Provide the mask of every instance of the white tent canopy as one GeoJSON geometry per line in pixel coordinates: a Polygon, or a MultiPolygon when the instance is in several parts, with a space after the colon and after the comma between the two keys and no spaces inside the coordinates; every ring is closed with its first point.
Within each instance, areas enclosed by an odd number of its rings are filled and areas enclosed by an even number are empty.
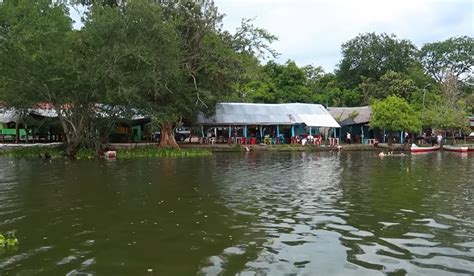
{"type": "Polygon", "coordinates": [[[216,106],[215,116],[207,117],[202,114],[198,114],[198,123],[205,125],[287,125],[304,124],[310,127],[335,127],[337,128],[341,127],[322,105],[318,104],[289,103],[283,104],[266,104],[244,103],[221,103],[216,106]]]}

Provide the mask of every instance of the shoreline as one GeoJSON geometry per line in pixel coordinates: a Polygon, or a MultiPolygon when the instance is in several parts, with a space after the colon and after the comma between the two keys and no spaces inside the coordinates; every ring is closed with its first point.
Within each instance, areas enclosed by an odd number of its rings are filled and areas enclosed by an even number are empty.
{"type": "MultiPolygon", "coordinates": [[[[377,148],[372,145],[358,144],[342,144],[339,149],[328,145],[311,145],[289,144],[270,145],[262,144],[253,145],[243,144],[213,144],[183,143],[178,143],[181,149],[198,149],[207,150],[213,152],[230,152],[253,151],[277,151],[284,152],[299,151],[304,152],[343,151],[382,151],[386,150],[401,151],[410,151],[410,144],[394,144],[390,145],[381,143],[377,148]]],[[[61,146],[63,143],[37,143],[33,144],[0,144],[0,150],[7,150],[22,148],[52,148],[61,146]]],[[[158,146],[158,143],[112,143],[108,145],[116,150],[133,149],[138,148],[158,146]]]]}

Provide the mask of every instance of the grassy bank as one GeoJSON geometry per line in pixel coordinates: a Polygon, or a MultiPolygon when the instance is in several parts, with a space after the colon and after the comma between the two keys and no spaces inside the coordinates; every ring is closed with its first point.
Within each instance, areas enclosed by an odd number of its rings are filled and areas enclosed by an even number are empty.
{"type": "Polygon", "coordinates": [[[203,156],[207,156],[211,155],[211,151],[204,149],[198,149],[192,148],[177,150],[178,149],[162,148],[158,148],[153,146],[151,147],[144,147],[125,149],[117,149],[117,158],[122,159],[134,158],[155,157],[190,157],[203,156]]]}
{"type": "Polygon", "coordinates": [[[56,147],[34,146],[28,147],[18,147],[4,148],[0,149],[0,156],[3,156],[19,158],[35,158],[44,157],[45,154],[51,156],[51,158],[59,158],[64,156],[64,150],[60,147],[56,147]]]}
{"type": "MultiPolygon", "coordinates": [[[[211,151],[206,149],[197,149],[193,148],[177,150],[178,149],[158,148],[155,146],[151,146],[147,147],[143,147],[126,149],[117,149],[117,158],[123,159],[157,157],[183,157],[206,156],[211,155],[211,151]]],[[[5,148],[0,150],[0,156],[4,156],[18,158],[45,158],[45,157],[54,159],[61,158],[66,158],[64,150],[62,147],[55,147],[33,146],[31,147],[23,147],[5,148]]],[[[94,150],[82,149],[78,151],[76,158],[78,160],[99,158],[98,154],[94,150]]]]}
{"type": "Polygon", "coordinates": [[[231,152],[254,151],[263,151],[286,152],[310,152],[333,151],[382,151],[384,150],[405,151],[409,150],[409,146],[396,144],[388,146],[387,144],[379,144],[379,148],[372,145],[354,144],[342,144],[339,149],[326,145],[317,146],[317,145],[286,144],[278,145],[236,145],[218,144],[212,145],[204,144],[206,145],[198,144],[181,144],[180,147],[187,149],[206,149],[213,152],[231,152]]]}

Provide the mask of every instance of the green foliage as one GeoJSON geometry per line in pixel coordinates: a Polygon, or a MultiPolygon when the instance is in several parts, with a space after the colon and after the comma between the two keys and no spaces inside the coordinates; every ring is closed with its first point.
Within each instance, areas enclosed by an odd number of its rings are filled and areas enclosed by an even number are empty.
{"type": "Polygon", "coordinates": [[[207,156],[211,155],[211,151],[200,149],[182,149],[178,150],[178,149],[167,148],[147,147],[137,147],[139,148],[127,149],[122,149],[117,151],[117,158],[123,159],[134,158],[142,158],[165,157],[192,157],[207,156]]]}
{"type": "Polygon", "coordinates": [[[345,87],[354,88],[361,83],[363,77],[379,80],[383,75],[389,71],[402,72],[406,72],[408,68],[414,66],[417,62],[415,58],[415,46],[408,40],[399,39],[394,35],[388,35],[384,33],[378,35],[374,33],[366,33],[358,36],[350,40],[342,45],[342,59],[336,72],[338,79],[345,87]]]}
{"type": "Polygon", "coordinates": [[[176,115],[177,110],[182,113],[188,110],[176,105],[176,101],[186,100],[186,95],[181,88],[182,78],[180,66],[181,53],[180,48],[180,41],[171,22],[166,21],[159,5],[152,4],[148,1],[138,0],[129,2],[126,8],[104,5],[93,5],[88,15],[88,19],[82,32],[89,49],[89,55],[93,57],[92,64],[89,69],[98,75],[96,86],[101,87],[107,92],[108,97],[113,103],[140,108],[159,120],[177,120],[180,114],[176,115]]]}
{"type": "Polygon", "coordinates": [[[410,79],[407,75],[393,71],[389,71],[380,78],[378,91],[377,98],[384,98],[389,95],[393,95],[406,99],[404,100],[409,100],[413,92],[417,90],[417,88],[414,81],[410,79]]]}
{"type": "Polygon", "coordinates": [[[37,103],[48,102],[57,110],[66,139],[69,155],[74,156],[80,147],[97,148],[101,137],[98,131],[105,132],[118,117],[113,107],[111,113],[101,118],[96,117],[96,104],[100,103],[115,107],[139,108],[153,119],[155,123],[173,125],[185,118],[192,120],[200,110],[210,114],[214,110],[215,104],[231,93],[238,81],[248,77],[258,64],[256,57],[268,53],[274,57],[276,53],[267,44],[276,39],[264,29],[254,27],[250,20],[245,20],[234,35],[221,30],[222,16],[213,2],[208,0],[196,2],[182,1],[83,1],[88,7],[84,21],[85,25],[81,30],[73,30],[66,6],[67,1],[37,0],[10,0],[0,6],[0,101],[17,108],[30,108],[37,103]]]}
{"type": "Polygon", "coordinates": [[[418,132],[421,128],[421,122],[416,113],[405,99],[395,96],[390,96],[383,100],[377,100],[371,105],[372,111],[372,117],[369,125],[374,128],[386,129],[390,131],[400,131],[405,130],[411,132],[418,132]]]}
{"type": "Polygon", "coordinates": [[[101,70],[94,61],[94,55],[89,46],[82,36],[82,32],[72,30],[71,20],[68,15],[67,7],[59,2],[42,0],[34,1],[20,0],[18,1],[6,1],[0,6],[1,36],[5,39],[0,40],[0,100],[7,105],[21,109],[30,108],[39,103],[48,103],[58,112],[59,120],[65,136],[69,154],[73,156],[79,147],[91,144],[91,140],[96,139],[94,128],[95,121],[94,110],[95,103],[110,103],[103,88],[98,81],[101,70]]]}
{"type": "Polygon", "coordinates": [[[423,121],[425,125],[444,130],[449,131],[464,129],[468,131],[468,115],[469,108],[466,104],[460,84],[460,83],[455,76],[451,75],[444,80],[441,86],[441,91],[442,93],[438,101],[428,107],[423,113],[423,121]]]}
{"type": "Polygon", "coordinates": [[[465,36],[461,37],[453,37],[443,41],[425,44],[421,49],[420,54],[419,52],[420,59],[425,69],[437,82],[441,82],[446,79],[449,75],[453,75],[458,78],[464,75],[470,76],[474,65],[474,40],[472,37],[465,36]]]}
{"type": "Polygon", "coordinates": [[[0,150],[0,156],[3,156],[19,158],[35,158],[44,157],[45,153],[53,158],[58,158],[64,156],[64,149],[57,147],[48,147],[34,146],[29,147],[18,147],[0,150]]]}
{"type": "Polygon", "coordinates": [[[268,32],[267,30],[254,26],[251,19],[242,19],[241,24],[236,30],[234,34],[224,31],[223,34],[226,40],[230,43],[231,47],[239,53],[247,55],[251,57],[255,57],[264,59],[269,58],[275,58],[279,55],[269,44],[277,40],[277,37],[268,32]]]}
{"type": "Polygon", "coordinates": [[[425,125],[430,126],[437,129],[441,129],[446,131],[450,131],[462,129],[469,131],[468,124],[469,124],[468,117],[469,114],[466,111],[466,104],[462,101],[458,101],[454,106],[450,106],[440,103],[434,105],[428,108],[424,112],[423,121],[425,125]]]}
{"type": "MultiPolygon", "coordinates": [[[[117,149],[117,158],[127,158],[162,157],[184,157],[203,156],[207,156],[211,154],[211,152],[207,150],[197,149],[181,149],[159,148],[155,146],[149,146],[145,147],[139,147],[128,149],[117,149]]],[[[30,147],[20,147],[0,150],[0,156],[4,156],[18,158],[44,158],[46,154],[49,158],[56,159],[65,157],[64,148],[58,147],[49,147],[34,146],[30,147]]],[[[98,156],[97,151],[91,149],[81,148],[76,155],[76,160],[87,160],[100,158],[103,156],[98,156]]]]}
{"type": "Polygon", "coordinates": [[[14,231],[9,231],[4,233],[0,233],[0,248],[11,247],[16,246],[19,242],[16,236],[15,235],[16,231],[12,230],[14,231]]]}

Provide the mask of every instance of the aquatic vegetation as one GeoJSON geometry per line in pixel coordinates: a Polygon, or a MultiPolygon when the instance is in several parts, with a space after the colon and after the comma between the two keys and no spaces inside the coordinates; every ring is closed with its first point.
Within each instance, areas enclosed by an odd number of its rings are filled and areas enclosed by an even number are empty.
{"type": "Polygon", "coordinates": [[[15,231],[13,230],[14,231],[10,231],[0,234],[0,248],[9,247],[11,247],[17,245],[19,242],[15,235],[15,231]]]}
{"type": "Polygon", "coordinates": [[[14,157],[21,158],[21,157],[26,158],[46,158],[46,159],[62,157],[64,155],[64,151],[59,147],[54,147],[32,146],[27,147],[19,147],[4,149],[0,150],[0,156],[14,157]]]}
{"type": "Polygon", "coordinates": [[[209,150],[201,149],[179,149],[181,150],[170,148],[160,148],[151,146],[153,147],[144,147],[129,149],[121,149],[117,150],[117,158],[133,158],[156,157],[189,157],[204,156],[208,156],[212,154],[209,150]]]}
{"type": "Polygon", "coordinates": [[[79,160],[89,159],[93,159],[98,157],[98,155],[96,151],[92,149],[80,148],[76,154],[75,158],[79,160]]]}
{"type": "MultiPolygon", "coordinates": [[[[205,156],[211,155],[211,151],[204,149],[184,149],[160,148],[153,146],[146,147],[141,147],[126,149],[117,149],[117,158],[132,158],[155,157],[182,157],[205,156]]],[[[34,146],[30,147],[22,147],[0,150],[0,156],[3,156],[19,158],[30,158],[53,159],[66,157],[64,149],[60,147],[49,147],[34,146]]],[[[79,160],[85,160],[97,158],[101,158],[104,156],[98,156],[97,152],[91,149],[85,149],[83,148],[78,151],[75,158],[79,160]]]]}

